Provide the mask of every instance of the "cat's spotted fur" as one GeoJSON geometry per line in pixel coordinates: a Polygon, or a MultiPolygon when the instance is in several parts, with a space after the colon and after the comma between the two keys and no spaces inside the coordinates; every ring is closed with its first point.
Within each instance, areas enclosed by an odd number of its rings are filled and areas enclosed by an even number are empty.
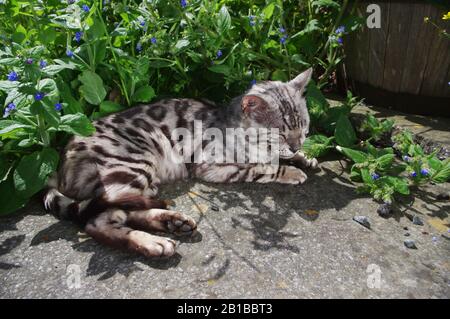
{"type": "Polygon", "coordinates": [[[49,190],[44,200],[45,207],[60,217],[72,219],[84,225],[86,232],[100,242],[140,253],[146,256],[169,256],[175,253],[175,242],[168,238],[152,235],[145,231],[163,231],[180,235],[190,235],[196,230],[196,224],[193,219],[178,212],[168,210],[164,201],[157,199],[158,185],[176,180],[194,177],[210,182],[230,183],[243,181],[264,183],[271,182],[294,184],[303,183],[307,178],[305,173],[293,164],[309,167],[317,165],[317,161],[309,160],[295,152],[302,145],[308,131],[309,119],[303,94],[311,75],[310,69],[289,82],[265,82],[255,85],[244,95],[234,99],[229,107],[219,107],[210,102],[187,99],[177,99],[163,100],[150,105],[137,106],[126,111],[111,115],[94,122],[96,133],[89,137],[74,137],[65,149],[58,173],[49,181],[49,190]],[[204,128],[215,127],[224,130],[228,127],[239,128],[259,127],[279,129],[280,158],[290,159],[290,165],[274,165],[269,162],[248,164],[216,164],[208,162],[185,164],[184,159],[174,148],[176,141],[171,139],[171,132],[177,128],[184,127],[192,131],[194,120],[201,120],[204,128]]]}

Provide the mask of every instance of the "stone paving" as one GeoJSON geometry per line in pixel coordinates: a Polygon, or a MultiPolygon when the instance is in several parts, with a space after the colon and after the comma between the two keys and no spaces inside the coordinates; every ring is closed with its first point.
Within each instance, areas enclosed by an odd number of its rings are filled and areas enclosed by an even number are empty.
{"type": "MultiPolygon", "coordinates": [[[[414,201],[405,201],[389,219],[380,218],[376,212],[377,204],[365,196],[356,194],[354,187],[346,178],[345,162],[331,156],[320,163],[320,170],[308,172],[309,180],[302,186],[263,185],[251,184],[219,185],[190,182],[164,186],[161,197],[174,199],[176,209],[191,215],[199,222],[199,235],[179,242],[177,255],[165,260],[149,259],[103,247],[92,240],[71,223],[57,220],[44,212],[41,204],[36,199],[14,216],[0,219],[0,298],[275,298],[450,298],[450,260],[449,221],[450,201],[436,201],[436,194],[449,190],[449,184],[429,187],[419,193],[414,201]],[[366,228],[351,219],[356,215],[364,215],[369,218],[371,229],[366,228]],[[418,249],[405,248],[404,239],[414,239],[418,249]],[[411,220],[417,214],[424,222],[423,226],[413,224],[411,220]],[[210,209],[215,204],[220,210],[210,209]]],[[[441,141],[449,142],[449,126],[433,130],[426,121],[414,122],[414,117],[405,116],[411,125],[433,134],[441,141]]]]}

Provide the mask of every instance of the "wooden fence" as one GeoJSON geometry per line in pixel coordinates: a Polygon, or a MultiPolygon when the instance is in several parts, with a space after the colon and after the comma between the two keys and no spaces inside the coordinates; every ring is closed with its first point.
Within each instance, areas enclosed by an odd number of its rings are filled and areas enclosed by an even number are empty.
{"type": "Polygon", "coordinates": [[[410,0],[396,1],[365,0],[358,3],[357,14],[365,18],[370,14],[366,12],[368,4],[374,3],[379,5],[381,9],[381,28],[374,28],[370,29],[365,25],[362,30],[349,36],[345,41],[345,72],[353,89],[374,103],[420,114],[434,114],[446,116],[450,116],[450,40],[441,35],[438,30],[429,23],[424,22],[425,16],[440,26],[447,25],[447,31],[450,32],[450,22],[441,19],[446,9],[421,1],[414,1],[410,0]]]}

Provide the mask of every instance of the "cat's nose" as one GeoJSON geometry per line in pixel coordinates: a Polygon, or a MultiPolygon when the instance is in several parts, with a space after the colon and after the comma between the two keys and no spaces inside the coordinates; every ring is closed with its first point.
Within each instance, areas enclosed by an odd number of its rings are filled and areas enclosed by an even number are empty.
{"type": "Polygon", "coordinates": [[[293,141],[289,141],[288,144],[290,149],[293,153],[297,152],[300,148],[301,144],[301,141],[299,140],[291,140],[293,141]]]}

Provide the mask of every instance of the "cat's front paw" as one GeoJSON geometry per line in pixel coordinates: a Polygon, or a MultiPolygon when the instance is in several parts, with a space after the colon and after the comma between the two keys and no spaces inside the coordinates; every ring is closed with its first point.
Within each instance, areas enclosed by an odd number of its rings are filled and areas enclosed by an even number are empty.
{"type": "Polygon", "coordinates": [[[285,166],[285,168],[284,172],[281,177],[277,180],[277,182],[285,184],[294,184],[294,185],[298,184],[302,184],[306,181],[307,177],[307,175],[300,169],[293,166],[285,166]]]}
{"type": "Polygon", "coordinates": [[[303,152],[297,152],[294,157],[290,160],[290,164],[296,167],[307,168],[314,169],[318,168],[318,162],[316,158],[307,158],[303,152]]]}
{"type": "Polygon", "coordinates": [[[314,169],[318,168],[319,164],[317,159],[315,158],[311,158],[313,159],[307,159],[307,167],[313,169],[314,169]]]}

